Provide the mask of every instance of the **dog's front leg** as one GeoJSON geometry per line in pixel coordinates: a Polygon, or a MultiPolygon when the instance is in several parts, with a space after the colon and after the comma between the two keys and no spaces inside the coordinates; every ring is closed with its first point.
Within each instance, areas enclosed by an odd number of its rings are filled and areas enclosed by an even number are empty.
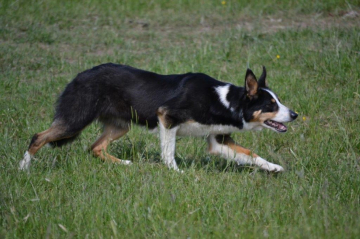
{"type": "Polygon", "coordinates": [[[177,171],[180,171],[176,163],[175,158],[175,153],[176,137],[176,133],[179,127],[170,128],[170,129],[165,127],[160,120],[159,124],[160,132],[161,153],[161,157],[164,163],[171,169],[173,169],[177,171]]]}
{"type": "Polygon", "coordinates": [[[285,170],[280,166],[267,161],[256,154],[252,154],[250,150],[246,149],[235,143],[233,139],[228,135],[211,135],[208,137],[209,151],[210,153],[217,154],[234,161],[239,165],[255,165],[259,167],[264,170],[274,172],[280,172],[285,170]]]}

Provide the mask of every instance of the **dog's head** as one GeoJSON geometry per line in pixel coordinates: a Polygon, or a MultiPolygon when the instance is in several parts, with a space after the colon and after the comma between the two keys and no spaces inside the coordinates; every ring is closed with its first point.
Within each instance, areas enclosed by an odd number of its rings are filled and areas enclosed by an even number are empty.
{"type": "Polygon", "coordinates": [[[266,70],[263,66],[263,72],[258,81],[253,72],[249,69],[247,70],[245,78],[246,102],[243,109],[244,125],[244,129],[256,129],[260,130],[263,128],[269,128],[277,132],[287,132],[287,127],[283,123],[292,121],[296,119],[298,115],[293,111],[281,104],[279,98],[268,87],[266,76],[266,70]]]}

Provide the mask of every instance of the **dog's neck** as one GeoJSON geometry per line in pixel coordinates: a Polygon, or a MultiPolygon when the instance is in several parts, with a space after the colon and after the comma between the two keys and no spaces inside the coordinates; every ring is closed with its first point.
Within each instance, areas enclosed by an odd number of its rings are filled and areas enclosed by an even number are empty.
{"type": "Polygon", "coordinates": [[[230,104],[230,108],[234,109],[236,111],[240,111],[243,107],[245,101],[246,103],[246,91],[244,87],[239,87],[234,85],[230,85],[229,91],[226,97],[230,104]]]}

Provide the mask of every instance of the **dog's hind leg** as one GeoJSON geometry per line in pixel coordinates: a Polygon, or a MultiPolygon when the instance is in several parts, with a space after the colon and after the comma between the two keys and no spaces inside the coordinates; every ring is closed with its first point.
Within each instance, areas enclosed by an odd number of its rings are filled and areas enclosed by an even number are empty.
{"type": "Polygon", "coordinates": [[[230,135],[211,135],[208,137],[209,151],[211,153],[220,155],[230,160],[235,161],[239,165],[255,165],[264,170],[274,172],[280,172],[285,170],[280,166],[267,161],[256,154],[254,154],[248,149],[242,147],[234,142],[230,135]]]}
{"type": "Polygon", "coordinates": [[[35,134],[32,139],[27,151],[25,152],[24,157],[20,162],[19,169],[21,170],[25,170],[29,169],[31,161],[31,157],[42,147],[46,144],[55,141],[63,139],[70,138],[77,134],[79,132],[69,132],[65,126],[58,121],[55,120],[49,129],[46,130],[42,132],[35,134]]]}
{"type": "Polygon", "coordinates": [[[121,137],[126,134],[129,130],[129,127],[119,127],[111,125],[104,125],[104,130],[102,134],[91,147],[93,154],[97,157],[101,158],[102,160],[111,162],[115,163],[119,163],[128,165],[132,164],[131,161],[127,160],[122,160],[115,157],[111,155],[106,152],[107,148],[108,145],[113,141],[121,137]]]}

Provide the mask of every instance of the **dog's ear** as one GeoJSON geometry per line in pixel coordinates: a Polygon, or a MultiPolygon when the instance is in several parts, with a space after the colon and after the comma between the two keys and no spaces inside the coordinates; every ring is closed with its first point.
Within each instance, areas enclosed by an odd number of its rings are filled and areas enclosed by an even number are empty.
{"type": "Polygon", "coordinates": [[[266,78],[266,70],[265,66],[263,66],[263,70],[262,74],[259,79],[258,82],[259,87],[264,88],[268,88],[268,84],[266,78]]]}
{"type": "Polygon", "coordinates": [[[245,88],[248,96],[251,98],[257,94],[258,87],[258,83],[254,74],[250,69],[247,69],[246,75],[245,78],[245,88]]]}

